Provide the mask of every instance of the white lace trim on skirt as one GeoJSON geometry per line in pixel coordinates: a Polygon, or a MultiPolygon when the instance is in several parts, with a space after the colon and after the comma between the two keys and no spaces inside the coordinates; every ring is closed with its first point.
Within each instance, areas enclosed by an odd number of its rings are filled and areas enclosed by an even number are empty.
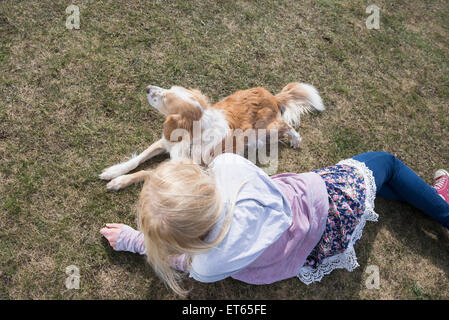
{"type": "Polygon", "coordinates": [[[375,180],[371,171],[364,163],[353,159],[347,159],[339,162],[338,165],[349,165],[356,168],[362,175],[364,179],[366,192],[365,211],[361,217],[360,221],[355,228],[351,239],[347,249],[343,252],[339,254],[325,258],[317,268],[313,268],[309,266],[303,266],[297,276],[303,282],[308,285],[313,282],[321,281],[322,278],[336,269],[347,269],[348,271],[352,271],[359,266],[354,248],[354,244],[361,238],[363,229],[367,221],[378,221],[378,215],[374,210],[374,203],[376,192],[375,180]]]}

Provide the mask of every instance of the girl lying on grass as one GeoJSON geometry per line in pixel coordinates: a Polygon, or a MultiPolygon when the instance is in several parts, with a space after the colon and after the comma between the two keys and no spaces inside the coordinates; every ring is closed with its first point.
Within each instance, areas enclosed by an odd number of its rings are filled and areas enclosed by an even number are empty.
{"type": "Polygon", "coordinates": [[[449,173],[443,170],[436,171],[434,186],[430,186],[393,155],[383,152],[368,152],[340,162],[336,165],[301,174],[285,173],[270,177],[262,170],[241,156],[228,153],[217,156],[206,171],[189,160],[164,162],[148,174],[139,198],[138,216],[139,232],[124,224],[108,224],[100,231],[116,251],[128,251],[147,255],[148,261],[165,283],[178,294],[183,296],[187,293],[180,284],[182,272],[189,273],[190,277],[202,282],[213,282],[229,277],[253,284],[267,284],[296,276],[306,284],[321,280],[323,276],[338,268],[344,268],[351,271],[358,266],[353,245],[360,239],[366,221],[376,221],[378,216],[374,211],[374,201],[376,196],[408,202],[449,229],[449,173]]]}

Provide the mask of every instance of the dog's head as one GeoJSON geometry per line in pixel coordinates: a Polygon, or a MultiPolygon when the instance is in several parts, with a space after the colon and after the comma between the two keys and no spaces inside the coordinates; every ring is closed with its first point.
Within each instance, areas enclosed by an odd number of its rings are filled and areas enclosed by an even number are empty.
{"type": "Polygon", "coordinates": [[[162,113],[167,116],[175,114],[180,114],[186,111],[191,111],[196,109],[203,110],[208,107],[209,103],[208,99],[199,91],[195,89],[189,89],[179,86],[174,86],[169,89],[165,89],[152,85],[146,87],[147,98],[150,105],[162,113]]]}
{"type": "Polygon", "coordinates": [[[191,133],[193,129],[193,122],[201,119],[203,112],[209,105],[208,99],[197,90],[193,89],[188,89],[178,86],[174,86],[169,89],[165,89],[155,86],[150,85],[146,88],[148,103],[160,112],[167,116],[164,126],[164,135],[167,140],[172,141],[171,134],[175,129],[183,129],[191,133]]]}

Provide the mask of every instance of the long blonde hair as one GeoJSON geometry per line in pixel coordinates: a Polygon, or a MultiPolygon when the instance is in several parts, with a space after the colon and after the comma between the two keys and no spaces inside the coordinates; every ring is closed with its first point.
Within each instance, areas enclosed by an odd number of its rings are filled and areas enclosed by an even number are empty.
{"type": "Polygon", "coordinates": [[[232,218],[232,209],[226,215],[221,230],[216,238],[210,242],[204,241],[207,235],[220,219],[220,214],[222,210],[222,202],[213,177],[210,171],[206,170],[186,159],[187,160],[170,160],[159,165],[155,170],[151,171],[144,183],[138,202],[138,222],[140,230],[144,233],[148,261],[160,278],[177,294],[184,297],[188,291],[184,290],[180,284],[182,274],[171,267],[170,260],[181,254],[186,254],[189,269],[192,257],[196,254],[206,252],[221,242],[228,232],[232,218]]]}

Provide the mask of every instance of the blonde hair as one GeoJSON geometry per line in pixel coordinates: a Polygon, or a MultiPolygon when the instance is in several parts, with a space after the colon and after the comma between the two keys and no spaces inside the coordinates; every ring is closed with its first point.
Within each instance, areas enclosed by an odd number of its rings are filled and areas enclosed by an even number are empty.
{"type": "Polygon", "coordinates": [[[217,237],[210,242],[204,241],[207,235],[220,219],[220,214],[222,210],[222,201],[216,186],[214,178],[210,171],[206,170],[186,159],[187,160],[168,161],[161,164],[147,176],[141,192],[138,204],[138,225],[144,235],[148,261],[160,278],[176,293],[181,296],[185,296],[188,292],[180,286],[181,273],[173,269],[170,263],[177,255],[186,254],[188,268],[190,268],[191,259],[196,254],[206,252],[221,242],[228,232],[232,219],[232,208],[225,217],[223,226],[217,237]]]}

